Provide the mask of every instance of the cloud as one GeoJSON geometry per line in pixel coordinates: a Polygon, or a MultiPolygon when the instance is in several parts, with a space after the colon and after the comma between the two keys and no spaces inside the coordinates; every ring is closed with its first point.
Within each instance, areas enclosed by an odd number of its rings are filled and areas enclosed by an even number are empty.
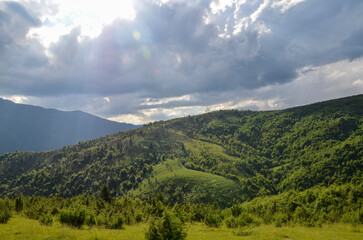
{"type": "Polygon", "coordinates": [[[346,1],[334,0],[265,0],[247,1],[243,0],[225,1],[152,1],[140,0],[134,2],[135,17],[131,18],[108,19],[99,35],[86,36],[82,22],[70,22],[61,34],[45,44],[40,37],[40,29],[52,29],[52,23],[59,27],[55,19],[66,19],[62,7],[42,1],[30,3],[25,1],[13,2],[0,2],[0,76],[0,96],[18,95],[27,97],[26,102],[61,109],[79,109],[106,117],[128,116],[139,122],[203,112],[209,109],[230,108],[274,109],[307,102],[311,99],[317,99],[318,91],[324,99],[357,93],[353,86],[361,86],[359,76],[352,81],[353,71],[348,69],[352,66],[362,67],[363,45],[362,39],[363,33],[362,20],[363,2],[351,0],[346,1]],[[313,88],[314,84],[321,85],[321,89],[313,88]],[[317,73],[324,76],[319,80],[317,73]],[[315,91],[308,91],[311,86],[315,91]]]}

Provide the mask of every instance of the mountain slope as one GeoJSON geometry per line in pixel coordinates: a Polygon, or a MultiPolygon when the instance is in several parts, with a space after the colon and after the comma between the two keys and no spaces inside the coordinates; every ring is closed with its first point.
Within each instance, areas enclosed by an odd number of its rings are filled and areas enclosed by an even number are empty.
{"type": "Polygon", "coordinates": [[[359,185],[362,181],[363,157],[363,95],[356,96],[278,111],[218,111],[200,115],[153,123],[141,128],[118,133],[49,152],[37,153],[13,153],[0,155],[0,196],[14,196],[19,193],[41,195],[58,194],[62,196],[71,196],[79,194],[96,194],[104,183],[108,184],[113,196],[128,195],[146,199],[162,191],[170,203],[186,200],[196,202],[216,202],[223,206],[231,205],[233,200],[242,201],[261,196],[273,195],[291,190],[302,191],[310,188],[349,183],[359,185]],[[215,180],[223,185],[210,184],[215,180]],[[228,191],[220,191],[223,187],[228,191]]]}
{"type": "Polygon", "coordinates": [[[67,112],[21,104],[16,104],[10,101],[0,99],[0,153],[15,151],[38,151],[54,149],[68,145],[113,133],[130,129],[137,127],[130,124],[118,123],[107,120],[79,111],[67,112]]]}

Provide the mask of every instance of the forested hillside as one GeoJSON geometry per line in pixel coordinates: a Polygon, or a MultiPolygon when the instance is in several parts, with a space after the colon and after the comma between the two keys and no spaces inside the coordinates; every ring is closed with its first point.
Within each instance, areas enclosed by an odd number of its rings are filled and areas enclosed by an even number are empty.
{"type": "Polygon", "coordinates": [[[76,143],[80,141],[88,140],[110,134],[139,127],[135,125],[115,122],[100,118],[90,114],[79,111],[66,112],[53,109],[46,109],[32,105],[18,104],[0,98],[0,154],[15,151],[38,151],[51,150],[76,143]]]}
{"type": "Polygon", "coordinates": [[[221,206],[230,206],[234,201],[240,202],[258,197],[281,194],[294,190],[299,193],[308,189],[349,184],[357,186],[362,183],[363,155],[363,95],[356,96],[278,111],[219,111],[149,124],[141,128],[118,133],[48,152],[18,152],[8,153],[0,156],[0,197],[14,197],[21,193],[25,195],[57,195],[67,197],[83,194],[96,195],[103,184],[108,184],[112,196],[130,196],[148,200],[160,192],[164,193],[165,201],[171,203],[190,201],[196,203],[217,203],[221,206]]]}

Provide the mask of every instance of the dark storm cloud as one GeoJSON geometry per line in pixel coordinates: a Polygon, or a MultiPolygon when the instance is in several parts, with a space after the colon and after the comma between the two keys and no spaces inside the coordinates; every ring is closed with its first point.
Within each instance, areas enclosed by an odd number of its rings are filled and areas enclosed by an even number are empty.
{"type": "MultiPolygon", "coordinates": [[[[213,104],[229,98],[232,102],[238,98],[239,93],[267,86],[291,82],[299,76],[299,69],[306,67],[312,68],[346,59],[353,60],[363,56],[363,27],[362,22],[363,2],[352,0],[345,1],[335,0],[304,1],[286,10],[273,5],[278,1],[260,1],[237,1],[228,7],[224,12],[212,13],[209,1],[177,1],[161,4],[149,1],[139,1],[135,4],[136,16],[134,20],[116,20],[104,28],[99,36],[93,39],[81,36],[82,27],[75,27],[70,33],[60,37],[58,41],[52,44],[45,55],[45,49],[36,39],[27,37],[28,29],[42,25],[39,17],[31,11],[31,6],[12,2],[5,2],[0,10],[0,69],[1,79],[0,94],[13,94],[33,96],[42,96],[87,95],[101,100],[106,96],[111,97],[111,104],[107,106],[102,103],[97,111],[108,115],[125,113],[150,108],[157,105],[140,105],[147,98],[159,99],[192,94],[194,98],[184,101],[170,101],[161,105],[168,108],[185,106],[213,104]],[[133,101],[126,106],[121,101],[133,101]]],[[[87,101],[81,97],[76,97],[77,101],[87,101]]]]}

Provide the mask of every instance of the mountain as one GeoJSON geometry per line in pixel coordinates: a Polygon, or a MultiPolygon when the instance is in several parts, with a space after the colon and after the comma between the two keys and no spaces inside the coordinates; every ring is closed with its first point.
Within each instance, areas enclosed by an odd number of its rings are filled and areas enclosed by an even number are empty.
{"type": "Polygon", "coordinates": [[[79,111],[68,112],[51,109],[46,109],[34,106],[21,104],[17,104],[7,100],[0,99],[0,153],[15,151],[41,151],[55,149],[68,145],[74,144],[78,142],[91,139],[120,131],[136,128],[136,126],[129,124],[119,123],[107,120],[79,111]]]}
{"type": "Polygon", "coordinates": [[[82,194],[97,194],[103,184],[108,184],[113,196],[128,196],[149,199],[160,192],[164,193],[166,201],[172,203],[185,201],[211,203],[215,202],[222,206],[229,206],[235,201],[244,201],[258,197],[275,195],[291,191],[302,191],[313,188],[321,188],[349,183],[355,185],[361,184],[363,177],[363,95],[355,96],[277,111],[243,111],[231,110],[214,112],[165,121],[156,122],[137,129],[120,132],[53,151],[36,153],[17,152],[0,155],[0,196],[13,197],[20,193],[27,195],[46,195],[56,194],[67,197],[82,194]]]}

